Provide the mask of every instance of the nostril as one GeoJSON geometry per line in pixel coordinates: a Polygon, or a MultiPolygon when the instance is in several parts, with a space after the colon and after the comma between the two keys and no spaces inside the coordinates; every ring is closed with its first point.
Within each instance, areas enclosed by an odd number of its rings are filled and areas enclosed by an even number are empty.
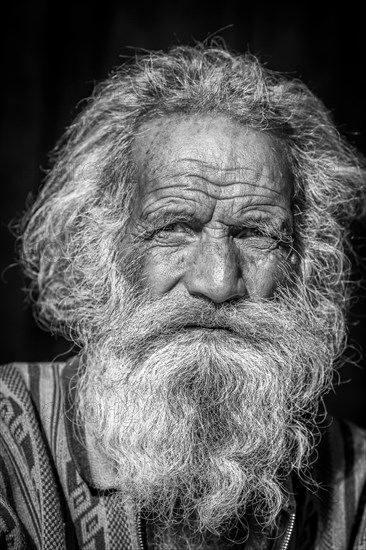
{"type": "Polygon", "coordinates": [[[235,291],[231,292],[225,289],[221,291],[217,289],[212,289],[207,289],[199,291],[195,290],[188,289],[189,295],[206,300],[217,305],[225,303],[234,303],[244,297],[244,293],[236,293],[235,291]]]}

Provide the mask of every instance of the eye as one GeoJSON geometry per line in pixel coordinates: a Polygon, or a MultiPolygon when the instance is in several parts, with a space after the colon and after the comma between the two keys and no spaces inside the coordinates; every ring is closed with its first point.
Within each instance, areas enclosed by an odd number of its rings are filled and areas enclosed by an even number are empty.
{"type": "Polygon", "coordinates": [[[242,228],[234,228],[232,231],[232,236],[235,238],[239,238],[239,239],[251,237],[269,237],[271,236],[265,234],[263,231],[258,228],[254,227],[246,227],[242,228]]]}
{"type": "Polygon", "coordinates": [[[189,234],[192,230],[186,223],[182,222],[172,222],[154,230],[150,234],[150,239],[157,238],[162,238],[160,239],[166,238],[166,239],[183,236],[189,234]]]}
{"type": "Polygon", "coordinates": [[[183,232],[187,230],[187,228],[184,223],[180,222],[176,222],[165,225],[164,227],[163,227],[157,230],[156,233],[170,233],[183,232]]]}

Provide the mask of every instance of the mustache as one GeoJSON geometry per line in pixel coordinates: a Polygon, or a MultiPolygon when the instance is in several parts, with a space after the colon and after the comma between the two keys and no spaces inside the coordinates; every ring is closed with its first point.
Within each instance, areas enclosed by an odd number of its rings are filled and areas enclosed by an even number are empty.
{"type": "Polygon", "coordinates": [[[284,300],[262,300],[244,299],[217,305],[202,298],[197,298],[182,296],[171,296],[167,295],[155,299],[145,296],[131,301],[124,311],[124,317],[118,325],[118,336],[133,346],[140,344],[146,345],[153,340],[159,339],[163,337],[168,339],[177,335],[191,331],[196,334],[200,334],[199,330],[193,329],[202,329],[201,337],[206,339],[220,337],[238,338],[245,343],[256,344],[260,336],[261,342],[271,341],[282,336],[289,325],[289,317],[291,317],[291,329],[296,330],[296,313],[298,309],[293,307],[284,300]]]}

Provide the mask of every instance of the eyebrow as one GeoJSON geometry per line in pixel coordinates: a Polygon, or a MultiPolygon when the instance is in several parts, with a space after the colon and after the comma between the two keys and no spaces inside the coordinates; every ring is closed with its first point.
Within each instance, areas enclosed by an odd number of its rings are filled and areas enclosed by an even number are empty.
{"type": "Polygon", "coordinates": [[[247,216],[241,220],[237,225],[245,227],[253,226],[257,228],[263,229],[264,231],[271,232],[288,235],[292,235],[294,230],[292,220],[290,217],[275,217],[271,216],[261,213],[257,215],[253,215],[247,216]]]}
{"type": "Polygon", "coordinates": [[[199,222],[199,219],[194,210],[179,208],[170,209],[164,208],[155,213],[149,214],[141,214],[140,220],[145,224],[149,226],[167,225],[173,221],[177,220],[182,221],[199,222]]]}

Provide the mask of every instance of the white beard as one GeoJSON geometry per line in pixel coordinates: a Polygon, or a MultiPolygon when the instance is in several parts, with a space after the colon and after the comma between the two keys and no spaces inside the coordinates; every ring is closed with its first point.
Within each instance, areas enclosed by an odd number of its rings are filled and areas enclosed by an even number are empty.
{"type": "Polygon", "coordinates": [[[89,402],[96,404],[98,413],[89,427],[100,450],[114,466],[114,486],[149,512],[165,527],[189,526],[192,532],[218,534],[227,529],[230,522],[249,512],[265,525],[273,525],[287,497],[282,484],[291,471],[305,469],[313,445],[314,417],[319,396],[330,383],[334,353],[319,319],[318,326],[309,308],[296,297],[293,304],[282,302],[246,302],[217,310],[214,306],[176,301],[163,297],[157,301],[127,308],[118,333],[112,331],[85,352],[86,369],[79,382],[79,413],[81,422],[88,422],[85,413],[89,402]],[[183,328],[196,323],[211,326],[230,327],[230,331],[183,328]]]}

